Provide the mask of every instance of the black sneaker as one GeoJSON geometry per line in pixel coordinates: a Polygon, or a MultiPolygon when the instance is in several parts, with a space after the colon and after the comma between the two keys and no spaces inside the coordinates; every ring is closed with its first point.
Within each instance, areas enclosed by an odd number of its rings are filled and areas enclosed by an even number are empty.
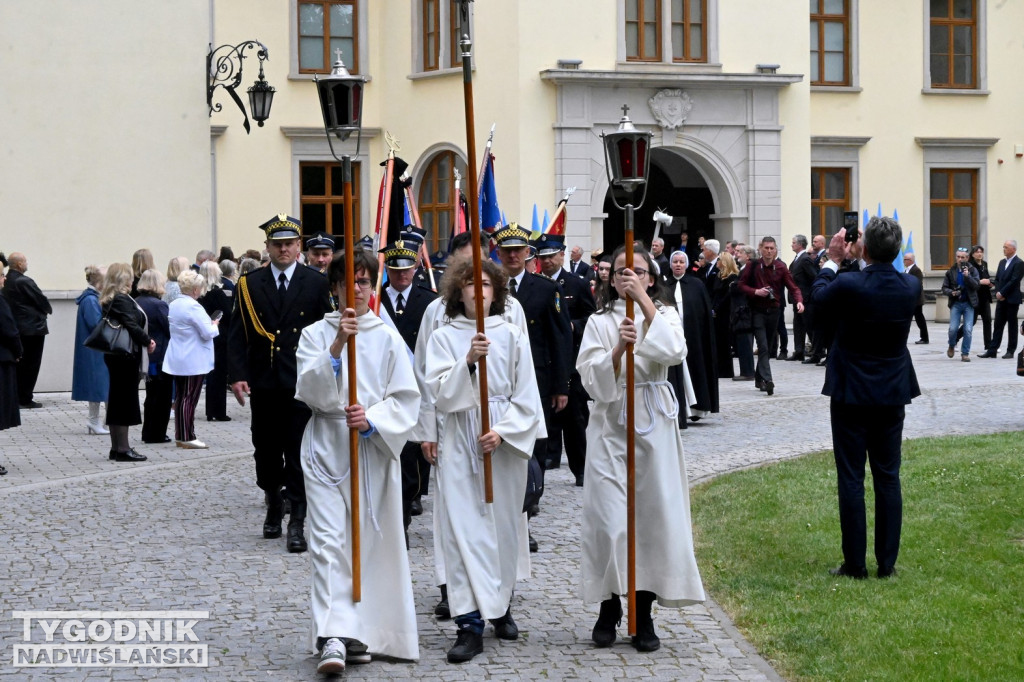
{"type": "Polygon", "coordinates": [[[472,660],[475,656],[483,652],[482,638],[482,634],[474,632],[469,627],[459,628],[455,645],[447,652],[447,659],[449,663],[460,663],[472,660]]]}

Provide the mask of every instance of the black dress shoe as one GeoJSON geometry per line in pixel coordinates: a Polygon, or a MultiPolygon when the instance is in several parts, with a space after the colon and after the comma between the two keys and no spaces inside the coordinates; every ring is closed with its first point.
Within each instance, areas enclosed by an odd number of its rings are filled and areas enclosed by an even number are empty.
{"type": "Polygon", "coordinates": [[[584,485],[584,476],[585,475],[581,474],[575,477],[575,483],[576,487],[583,487],[584,485]]]}
{"type": "Polygon", "coordinates": [[[112,460],[120,462],[137,462],[146,461],[147,457],[139,453],[133,449],[130,449],[126,452],[112,452],[112,460]]]}
{"type": "Polygon", "coordinates": [[[897,571],[894,566],[886,568],[879,567],[877,573],[877,577],[881,579],[885,579],[897,576],[897,571]]]}
{"type": "Polygon", "coordinates": [[[504,616],[490,621],[494,628],[495,636],[503,640],[514,640],[518,639],[519,631],[517,626],[511,614],[509,606],[504,616]]]}
{"type": "Polygon", "coordinates": [[[441,599],[434,608],[434,615],[441,620],[446,620],[451,618],[446,585],[440,585],[441,599]]]}
{"type": "Polygon", "coordinates": [[[411,516],[418,516],[422,515],[423,511],[422,504],[420,498],[416,497],[411,501],[410,506],[410,512],[411,516]]]}
{"type": "Polygon", "coordinates": [[[155,439],[143,439],[143,442],[147,444],[163,444],[167,443],[172,442],[171,438],[165,435],[161,438],[155,439]]]}
{"type": "Polygon", "coordinates": [[[997,356],[995,352],[993,351],[986,351],[986,352],[978,354],[977,357],[982,358],[996,358],[997,356]]]}
{"type": "Polygon", "coordinates": [[[20,406],[21,409],[37,409],[43,407],[43,404],[33,400],[26,403],[21,403],[20,406]]]}
{"type": "Polygon", "coordinates": [[[778,353],[777,359],[781,361],[784,361],[788,359],[788,352],[784,350],[783,350],[778,353]]]}
{"type": "Polygon", "coordinates": [[[529,550],[531,553],[535,553],[539,551],[539,546],[536,540],[532,536],[530,533],[529,538],[529,550]]]}
{"type": "Polygon", "coordinates": [[[926,345],[930,342],[929,341],[925,339],[920,339],[915,342],[915,345],[926,345]]]}
{"type": "Polygon", "coordinates": [[[732,378],[733,381],[754,381],[755,377],[753,376],[739,375],[732,378]]]}
{"type": "Polygon", "coordinates": [[[768,396],[772,396],[774,393],[774,383],[771,381],[765,381],[764,384],[764,389],[768,396]]]}
{"type": "Polygon", "coordinates": [[[482,633],[475,633],[469,627],[464,627],[459,629],[455,645],[447,652],[447,659],[449,663],[457,663],[466,662],[483,652],[482,637],[482,633]]]}
{"type": "Polygon", "coordinates": [[[299,553],[306,552],[308,548],[306,540],[303,533],[303,525],[302,521],[293,521],[288,524],[288,531],[287,548],[289,553],[299,553]]]}
{"type": "Polygon", "coordinates": [[[868,575],[866,568],[854,569],[849,568],[845,563],[837,567],[828,571],[832,576],[841,577],[849,577],[855,579],[866,579],[868,575]]]}
{"type": "Polygon", "coordinates": [[[755,377],[755,387],[759,390],[763,390],[763,381],[759,378],[761,377],[755,377]]]}
{"type": "Polygon", "coordinates": [[[1009,351],[1002,355],[1002,359],[1011,359],[1015,357],[1015,353],[1011,351],[1009,351]]]}
{"type": "Polygon", "coordinates": [[[210,422],[228,422],[232,420],[232,417],[226,416],[208,416],[207,419],[210,422]]]}
{"type": "Polygon", "coordinates": [[[0,465],[0,476],[5,475],[8,473],[6,468],[4,466],[0,465]]]}

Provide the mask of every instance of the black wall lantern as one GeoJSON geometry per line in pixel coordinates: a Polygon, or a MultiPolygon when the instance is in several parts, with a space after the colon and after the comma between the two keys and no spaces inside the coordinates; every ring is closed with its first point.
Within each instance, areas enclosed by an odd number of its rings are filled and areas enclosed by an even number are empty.
{"type": "Polygon", "coordinates": [[[269,59],[269,52],[267,47],[257,40],[251,40],[235,45],[224,44],[214,49],[211,43],[207,58],[207,97],[210,116],[215,111],[219,112],[222,108],[221,103],[213,104],[213,93],[219,87],[224,88],[243,114],[243,126],[248,134],[250,130],[249,117],[236,89],[241,83],[243,68],[243,61],[246,57],[246,52],[255,49],[260,68],[258,78],[248,90],[251,116],[261,128],[269,117],[275,90],[264,78],[263,63],[269,59]]]}

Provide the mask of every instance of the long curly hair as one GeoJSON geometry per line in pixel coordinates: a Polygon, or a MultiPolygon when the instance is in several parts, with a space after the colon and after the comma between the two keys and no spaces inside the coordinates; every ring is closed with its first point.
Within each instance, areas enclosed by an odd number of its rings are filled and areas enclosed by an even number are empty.
{"type": "MultiPolygon", "coordinates": [[[[446,318],[453,319],[460,314],[466,315],[466,310],[461,293],[464,286],[473,282],[474,276],[473,261],[469,259],[461,262],[446,272],[443,282],[443,296],[446,318]]],[[[489,277],[492,287],[492,301],[487,316],[499,315],[505,312],[508,294],[508,279],[504,272],[492,261],[484,259],[481,264],[483,273],[489,277]]]]}

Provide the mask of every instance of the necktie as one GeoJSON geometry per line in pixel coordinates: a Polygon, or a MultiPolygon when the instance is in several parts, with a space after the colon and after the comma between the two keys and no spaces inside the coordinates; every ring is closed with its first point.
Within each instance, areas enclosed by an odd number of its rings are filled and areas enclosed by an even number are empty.
{"type": "Polygon", "coordinates": [[[395,310],[397,315],[402,315],[404,311],[404,299],[402,293],[398,293],[396,299],[395,310]]]}
{"type": "Polygon", "coordinates": [[[280,294],[284,295],[287,289],[287,280],[286,276],[282,271],[278,278],[279,285],[278,289],[280,294]]]}
{"type": "Polygon", "coordinates": [[[509,291],[511,291],[514,297],[519,289],[520,288],[516,286],[516,282],[515,278],[508,279],[508,285],[509,291]]]}

